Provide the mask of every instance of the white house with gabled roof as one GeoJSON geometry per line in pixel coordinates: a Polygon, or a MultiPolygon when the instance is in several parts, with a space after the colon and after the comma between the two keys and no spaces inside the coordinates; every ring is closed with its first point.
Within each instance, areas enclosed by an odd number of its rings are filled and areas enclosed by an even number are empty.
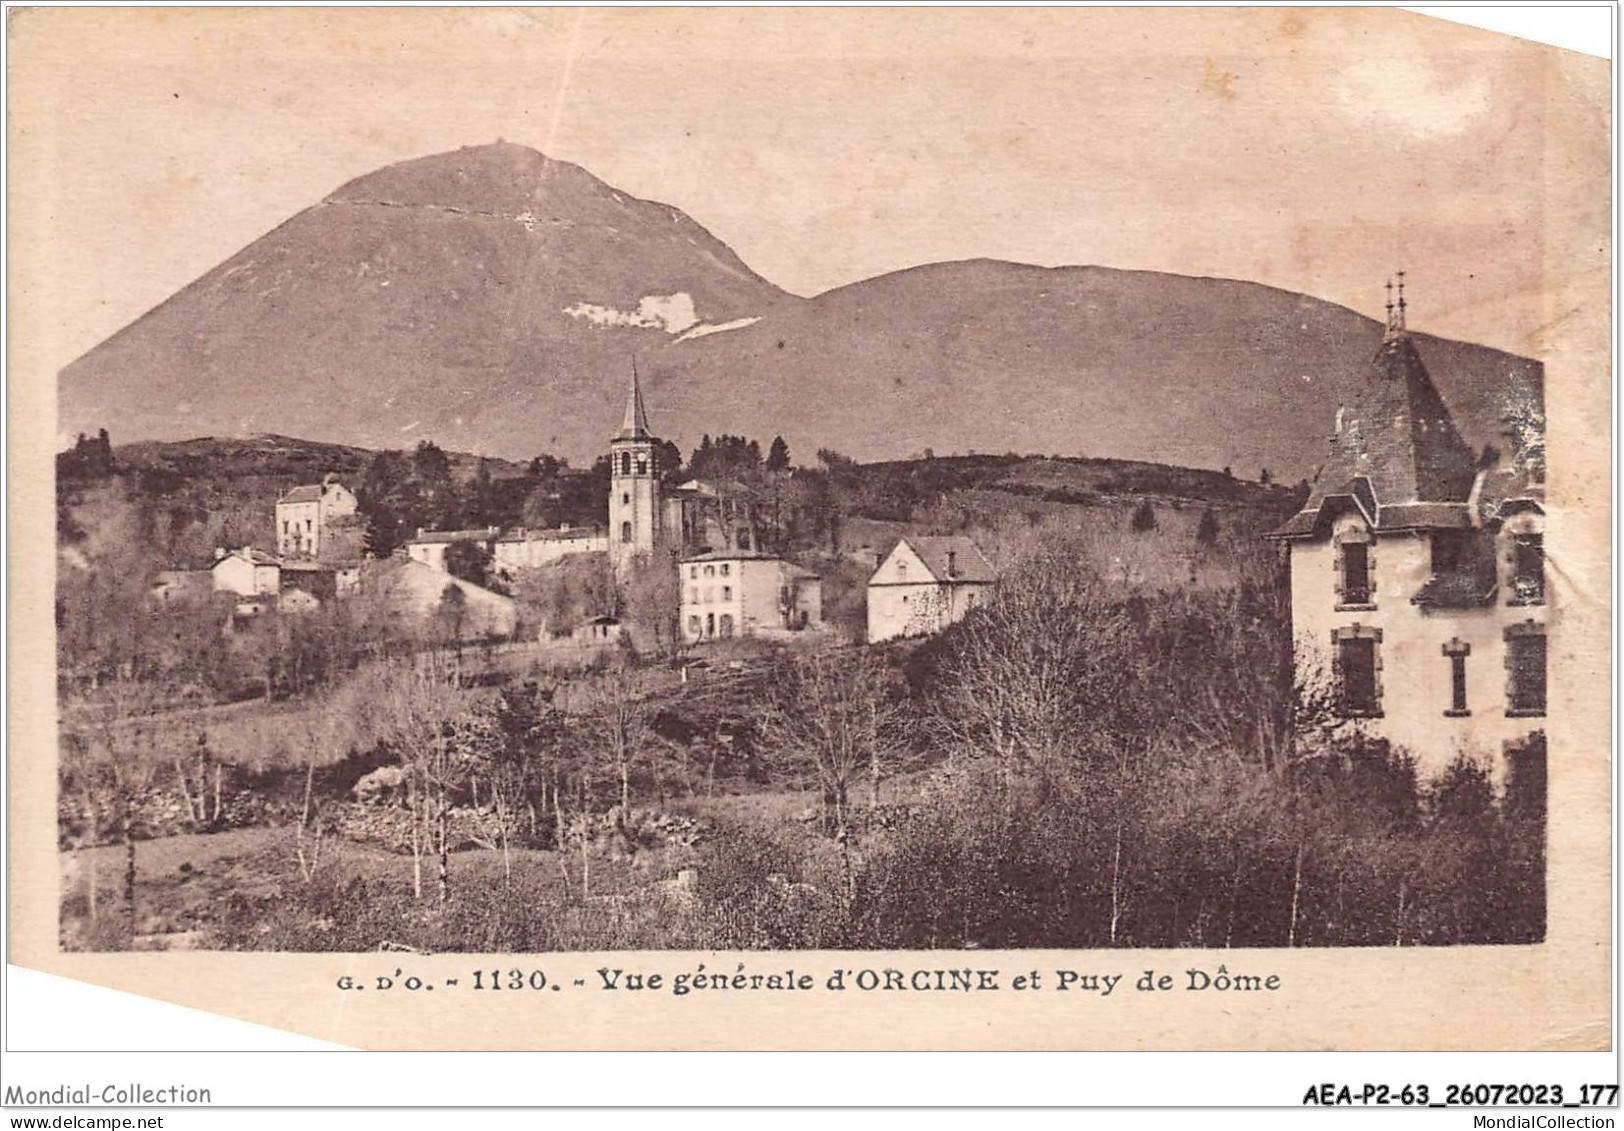
{"type": "Polygon", "coordinates": [[[870,644],[903,637],[933,634],[962,619],[969,611],[991,600],[997,581],[995,570],[974,541],[963,535],[932,536],[909,535],[901,539],[879,564],[867,585],[867,639],[870,644]]]}

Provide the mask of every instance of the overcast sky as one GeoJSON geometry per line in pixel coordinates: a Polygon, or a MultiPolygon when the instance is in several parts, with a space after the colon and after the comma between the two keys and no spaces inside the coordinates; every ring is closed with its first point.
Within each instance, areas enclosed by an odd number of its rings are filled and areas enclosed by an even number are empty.
{"type": "Polygon", "coordinates": [[[396,160],[503,138],[579,164],[621,190],[679,206],[778,286],[805,295],[925,261],[990,257],[1050,265],[1086,263],[1244,278],[1328,298],[1379,317],[1384,279],[1398,265],[1410,271],[1413,324],[1442,334],[1533,353],[1553,311],[1545,274],[1596,249],[1550,245],[1547,209],[1608,214],[1592,185],[1606,184],[1607,64],[1391,10],[1045,10],[379,11],[33,10],[12,14],[13,224],[37,225],[51,252],[51,278],[33,281],[62,365],[280,222],[351,178],[396,160]]]}

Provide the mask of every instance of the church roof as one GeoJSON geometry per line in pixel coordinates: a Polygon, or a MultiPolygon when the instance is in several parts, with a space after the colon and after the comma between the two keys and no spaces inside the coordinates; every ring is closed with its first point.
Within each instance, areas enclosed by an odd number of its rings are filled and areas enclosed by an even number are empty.
{"type": "Polygon", "coordinates": [[[651,439],[652,437],[636,371],[634,366],[631,385],[624,412],[622,426],[615,438],[623,440],[632,439],[651,439]]]}
{"type": "Polygon", "coordinates": [[[1354,495],[1378,529],[1458,528],[1472,524],[1467,506],[1477,469],[1475,455],[1459,433],[1409,334],[1399,327],[1384,340],[1362,382],[1339,413],[1329,456],[1302,511],[1273,534],[1283,538],[1314,536],[1323,509],[1337,495],[1354,495]]]}

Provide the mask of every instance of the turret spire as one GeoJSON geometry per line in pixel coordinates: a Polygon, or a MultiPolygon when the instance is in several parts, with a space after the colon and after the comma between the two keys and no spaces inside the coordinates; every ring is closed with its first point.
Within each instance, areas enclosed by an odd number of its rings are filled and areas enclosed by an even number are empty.
{"type": "Polygon", "coordinates": [[[622,425],[617,439],[651,439],[652,434],[649,428],[646,411],[641,393],[638,374],[634,357],[632,361],[632,379],[622,425]]]}
{"type": "Polygon", "coordinates": [[[1386,317],[1384,340],[1391,340],[1407,333],[1406,318],[1407,304],[1404,293],[1406,271],[1400,270],[1396,272],[1397,281],[1397,302],[1394,301],[1394,284],[1391,277],[1386,282],[1387,299],[1385,307],[1386,317]]]}

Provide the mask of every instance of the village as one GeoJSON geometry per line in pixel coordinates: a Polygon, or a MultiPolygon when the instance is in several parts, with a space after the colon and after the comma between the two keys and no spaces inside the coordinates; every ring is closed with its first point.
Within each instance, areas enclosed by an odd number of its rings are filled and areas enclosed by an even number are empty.
{"type": "MultiPolygon", "coordinates": [[[[499,529],[419,530],[396,551],[387,574],[376,574],[394,617],[431,620],[450,604],[458,609],[456,636],[467,641],[512,640],[519,620],[513,597],[473,581],[456,563],[476,562],[475,574],[509,585],[530,572],[548,570],[568,560],[620,580],[656,568],[672,573],[679,605],[667,613],[687,645],[739,638],[787,639],[793,634],[823,634],[821,578],[807,567],[752,546],[753,524],[730,512],[717,486],[698,479],[684,480],[666,494],[641,389],[634,375],[621,428],[610,442],[607,526],[499,529]]],[[[226,630],[266,613],[298,616],[360,593],[363,561],[368,558],[357,495],[333,474],[320,483],[295,486],[275,501],[274,547],[217,548],[209,568],[159,571],[151,595],[161,606],[219,593],[236,597],[226,630]]],[[[990,598],[997,580],[992,565],[970,538],[952,535],[913,535],[899,539],[881,558],[867,584],[867,644],[938,632],[990,598]]],[[[594,648],[629,643],[611,584],[605,587],[605,605],[575,624],[541,626],[540,641],[594,648]]]]}
{"type": "MultiPolygon", "coordinates": [[[[1543,545],[1543,423],[1528,405],[1507,413],[1503,448],[1465,443],[1410,331],[1402,275],[1376,354],[1332,421],[1321,474],[1295,492],[1208,472],[1112,471],[1119,497],[1052,485],[1084,468],[1050,460],[929,458],[868,477],[836,453],[820,453],[820,470],[795,469],[780,437],[768,459],[741,437],[707,437],[687,470],[655,431],[635,368],[604,457],[568,490],[595,483],[601,503],[526,511],[559,520],[408,527],[384,555],[377,469],[406,465],[381,454],[360,483],[333,472],[277,491],[272,528],[194,568],[155,570],[119,659],[67,665],[62,836],[70,867],[63,935],[71,945],[371,948],[380,930],[435,947],[1022,945],[1062,937],[1092,945],[1417,943],[1535,937],[1542,928],[1546,668],[1553,593],[1543,545]],[[123,838],[125,914],[108,917],[98,861],[123,838]],[[178,871],[135,881],[145,842],[200,851],[178,871]],[[1525,900],[1518,916],[1462,908],[1472,890],[1525,900]],[[1469,840],[1481,873],[1464,895],[1449,885],[1469,840]],[[941,485],[897,510],[900,475],[941,485]],[[1013,919],[996,892],[1013,883],[1033,902],[1013,919]],[[1209,892],[1191,908],[1170,895],[1170,878],[1209,892]],[[1379,856],[1346,854],[1347,838],[1382,838],[1379,856]],[[1228,798],[1257,796],[1248,825],[1228,798]],[[895,888],[895,876],[929,874],[925,887],[895,888]],[[931,907],[964,906],[950,928],[931,907]]],[[[72,456],[105,472],[116,459],[103,434],[72,456]]],[[[69,602],[64,648],[87,639],[69,602]]],[[[468,498],[494,492],[482,461],[468,498]]]]}
{"type": "MultiPolygon", "coordinates": [[[[1463,441],[1407,330],[1402,271],[1395,300],[1389,283],[1387,332],[1367,385],[1337,414],[1329,459],[1303,508],[1266,537],[1288,548],[1295,661],[1299,683],[1329,678],[1325,693],[1336,714],[1369,734],[1413,749],[1435,744],[1437,715],[1450,719],[1456,744],[1519,750],[1544,714],[1546,646],[1542,436],[1535,421],[1511,419],[1510,455],[1472,452],[1463,441]],[[1417,693],[1383,697],[1384,683],[1417,693]]],[[[453,605],[459,641],[514,640],[519,622],[514,598],[475,580],[490,577],[505,588],[526,574],[572,562],[603,573],[602,604],[575,623],[541,625],[537,643],[591,649],[626,646],[649,652],[661,632],[625,623],[619,584],[650,570],[668,575],[675,606],[651,614],[676,626],[672,637],[688,648],[739,638],[846,645],[825,629],[820,575],[789,557],[761,549],[755,516],[721,484],[692,477],[664,487],[658,444],[634,370],[620,428],[608,442],[609,479],[603,526],[416,530],[378,579],[393,617],[431,621],[453,605]]],[[[293,487],[275,502],[274,548],[219,548],[208,570],[162,570],[151,593],[162,604],[210,593],[236,596],[229,627],[268,612],[297,615],[358,594],[366,554],[357,494],[329,474],[321,483],[293,487]]],[[[994,599],[999,578],[986,553],[968,535],[909,533],[876,554],[864,589],[865,644],[934,635],[994,599]]],[[[1452,749],[1427,768],[1443,770],[1452,749]]]]}

